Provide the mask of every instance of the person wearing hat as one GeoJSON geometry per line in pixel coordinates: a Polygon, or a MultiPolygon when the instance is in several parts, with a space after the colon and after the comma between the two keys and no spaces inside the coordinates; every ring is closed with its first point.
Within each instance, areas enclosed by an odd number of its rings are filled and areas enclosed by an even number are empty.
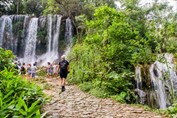
{"type": "Polygon", "coordinates": [[[62,92],[65,91],[65,84],[66,78],[69,72],[69,62],[65,59],[65,55],[62,55],[61,57],[61,61],[59,62],[59,66],[60,72],[59,73],[61,80],[61,87],[62,85],[61,90],[62,92]]]}

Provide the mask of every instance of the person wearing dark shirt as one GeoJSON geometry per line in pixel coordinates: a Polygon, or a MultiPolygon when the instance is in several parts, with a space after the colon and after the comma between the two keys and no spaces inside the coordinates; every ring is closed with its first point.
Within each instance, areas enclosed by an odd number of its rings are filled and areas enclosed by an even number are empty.
{"type": "Polygon", "coordinates": [[[21,72],[22,78],[24,78],[26,73],[26,69],[25,64],[24,62],[20,70],[21,72]]]}
{"type": "Polygon", "coordinates": [[[59,63],[59,67],[60,71],[59,74],[61,79],[61,83],[62,89],[61,87],[62,92],[65,91],[65,83],[69,70],[69,62],[65,59],[65,55],[62,55],[61,57],[61,61],[59,63]]]}

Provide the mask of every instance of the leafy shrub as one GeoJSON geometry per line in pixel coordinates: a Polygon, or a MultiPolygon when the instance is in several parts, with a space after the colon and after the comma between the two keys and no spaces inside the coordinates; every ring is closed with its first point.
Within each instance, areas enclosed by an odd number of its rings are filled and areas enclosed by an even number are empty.
{"type": "Polygon", "coordinates": [[[89,91],[90,94],[96,97],[101,98],[107,98],[109,95],[109,93],[108,93],[102,88],[97,87],[92,89],[89,91]]]}
{"type": "Polygon", "coordinates": [[[118,95],[115,95],[110,97],[116,101],[123,103],[127,102],[125,101],[127,94],[126,92],[122,92],[118,95]]]}
{"type": "Polygon", "coordinates": [[[10,68],[14,67],[13,66],[12,61],[13,63],[13,60],[15,57],[12,52],[13,51],[7,50],[2,49],[4,48],[0,48],[0,71],[2,71],[5,67],[10,68]]]}
{"type": "Polygon", "coordinates": [[[176,118],[177,116],[177,103],[174,104],[167,109],[167,112],[174,118],[176,118]]]}
{"type": "Polygon", "coordinates": [[[93,83],[89,82],[85,82],[79,85],[79,86],[81,90],[87,92],[91,90],[92,88],[93,90],[93,83]]]}
{"type": "Polygon", "coordinates": [[[33,83],[32,84],[25,80],[22,80],[22,78],[18,76],[14,75],[14,72],[10,72],[6,69],[0,72],[0,113],[0,117],[21,117],[32,118],[30,117],[40,118],[40,109],[42,105],[45,101],[45,97],[42,91],[38,86],[33,83]]]}
{"type": "Polygon", "coordinates": [[[130,83],[130,79],[132,75],[132,73],[125,72],[120,74],[118,74],[115,72],[111,72],[108,76],[109,80],[107,81],[105,85],[108,91],[110,91],[110,93],[114,94],[118,94],[122,92],[123,91],[129,91],[131,87],[132,89],[133,87],[133,86],[131,82],[130,83]]]}

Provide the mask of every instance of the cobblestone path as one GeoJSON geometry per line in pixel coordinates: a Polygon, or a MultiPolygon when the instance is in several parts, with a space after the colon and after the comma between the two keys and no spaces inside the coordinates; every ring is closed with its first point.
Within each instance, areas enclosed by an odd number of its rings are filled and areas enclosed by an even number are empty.
{"type": "Polygon", "coordinates": [[[121,104],[114,101],[110,99],[104,99],[96,98],[88,94],[81,91],[77,86],[69,85],[66,86],[66,91],[61,93],[60,94],[61,89],[60,91],[59,81],[55,79],[51,80],[47,80],[46,82],[50,88],[49,90],[44,90],[44,92],[50,96],[51,96],[51,100],[45,105],[43,109],[48,112],[49,116],[46,118],[167,118],[158,114],[153,112],[147,111],[142,108],[125,104],[121,104]]]}

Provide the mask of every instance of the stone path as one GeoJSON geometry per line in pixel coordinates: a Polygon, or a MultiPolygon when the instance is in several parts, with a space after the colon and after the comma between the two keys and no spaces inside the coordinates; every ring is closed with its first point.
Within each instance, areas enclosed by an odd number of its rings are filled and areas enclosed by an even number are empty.
{"type": "Polygon", "coordinates": [[[66,86],[66,91],[61,93],[60,92],[59,80],[54,79],[52,81],[47,80],[47,86],[51,89],[47,90],[44,90],[45,93],[51,96],[51,100],[43,107],[44,111],[47,111],[49,115],[47,118],[166,118],[166,117],[158,115],[158,114],[148,111],[147,111],[142,108],[125,104],[121,104],[114,101],[110,99],[102,99],[96,98],[92,96],[81,91],[77,86],[69,85],[66,86]]]}

